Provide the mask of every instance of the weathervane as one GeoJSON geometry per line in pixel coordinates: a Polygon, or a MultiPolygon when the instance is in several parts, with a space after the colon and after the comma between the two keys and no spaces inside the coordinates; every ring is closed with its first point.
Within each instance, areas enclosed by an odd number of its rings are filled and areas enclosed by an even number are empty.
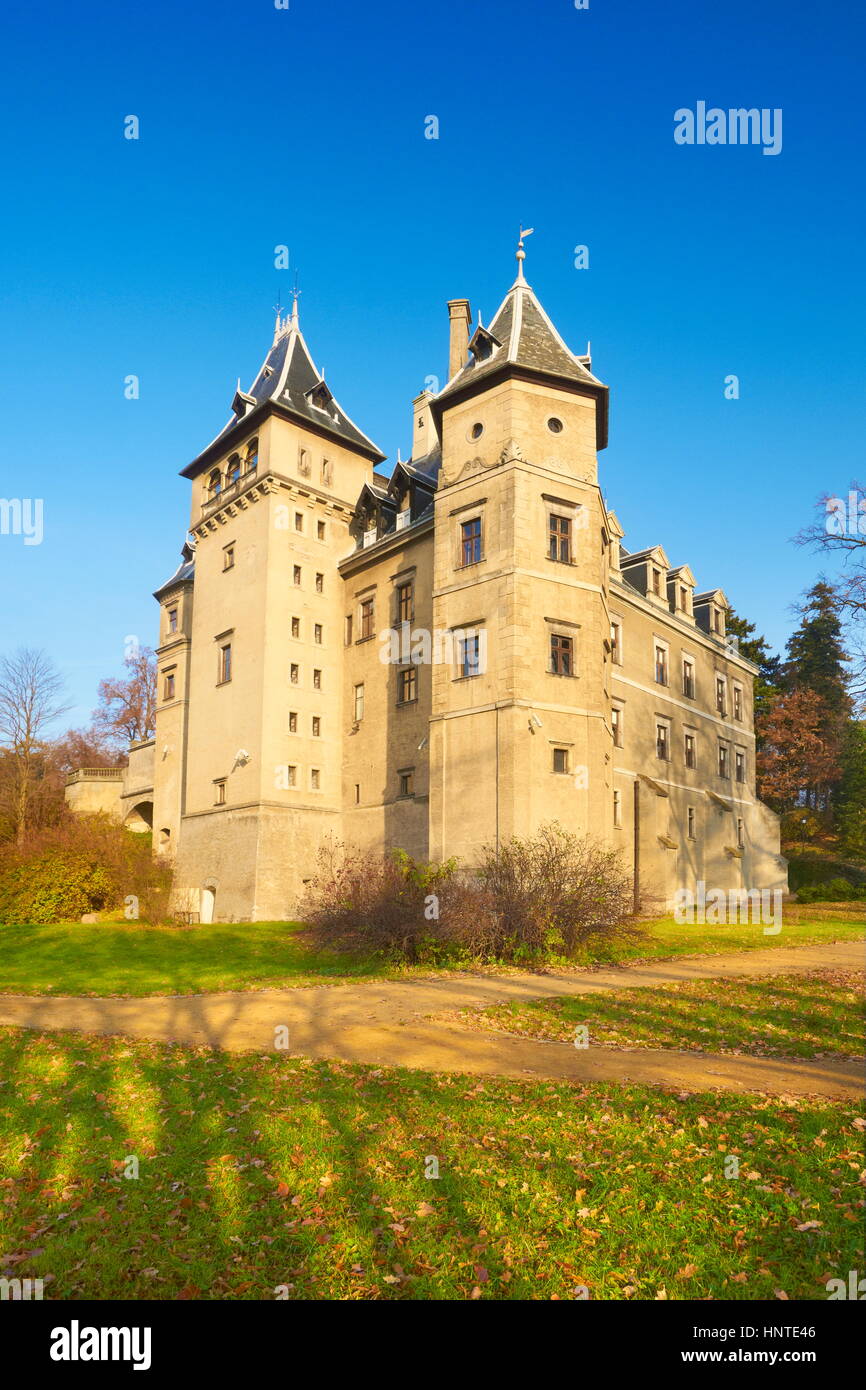
{"type": "Polygon", "coordinates": [[[534,233],[534,228],[523,229],[521,224],[519,231],[519,235],[518,248],[516,254],[519,268],[518,279],[523,280],[523,261],[525,260],[524,239],[534,233]]]}

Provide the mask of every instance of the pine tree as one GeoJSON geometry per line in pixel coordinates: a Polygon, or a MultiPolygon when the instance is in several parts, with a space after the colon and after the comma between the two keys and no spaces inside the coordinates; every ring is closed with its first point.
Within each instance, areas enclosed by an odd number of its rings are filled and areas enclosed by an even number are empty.
{"type": "Polygon", "coordinates": [[[842,643],[842,625],[839,613],[839,604],[834,589],[825,580],[819,580],[807,593],[800,609],[802,621],[787,642],[787,660],[782,668],[784,688],[788,690],[807,689],[818,694],[832,715],[842,719],[850,715],[852,702],[848,693],[848,673],[846,669],[849,658],[842,643]]]}
{"type": "Polygon", "coordinates": [[[837,822],[843,850],[853,857],[866,859],[866,721],[849,720],[842,742],[841,761],[841,777],[836,799],[837,822]]]}

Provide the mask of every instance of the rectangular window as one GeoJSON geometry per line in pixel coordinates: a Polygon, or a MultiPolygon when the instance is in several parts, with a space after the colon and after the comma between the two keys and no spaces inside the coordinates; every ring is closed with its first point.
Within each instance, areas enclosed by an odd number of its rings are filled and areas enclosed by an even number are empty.
{"type": "Polygon", "coordinates": [[[294,788],[297,784],[297,765],[287,765],[287,785],[294,788]]]}
{"type": "Polygon", "coordinates": [[[355,784],[355,805],[360,804],[360,784],[355,784]]]}
{"type": "Polygon", "coordinates": [[[303,532],[304,524],[303,513],[296,512],[294,516],[294,526],[296,532],[303,532]]]}
{"type": "Polygon", "coordinates": [[[686,767],[692,769],[696,768],[696,754],[695,735],[687,732],[684,736],[684,758],[686,767]]]}
{"type": "Polygon", "coordinates": [[[742,783],[746,781],[746,766],[745,753],[741,750],[737,750],[735,754],[735,771],[736,781],[742,783]]]}
{"type": "Polygon", "coordinates": [[[565,563],[571,563],[571,520],[567,517],[550,513],[549,520],[549,559],[565,563]]]}
{"type": "Polygon", "coordinates": [[[333,477],[333,471],[331,462],[326,457],[322,461],[322,483],[326,486],[331,486],[333,477]]]}
{"type": "Polygon", "coordinates": [[[695,829],[696,825],[695,814],[695,809],[691,806],[687,808],[687,832],[688,838],[693,840],[696,838],[695,829]]]}
{"type": "Polygon", "coordinates": [[[219,679],[220,683],[230,682],[232,676],[232,649],[231,644],[226,644],[220,647],[219,679]]]}
{"type": "Polygon", "coordinates": [[[668,685],[668,657],[667,650],[664,646],[656,644],[655,649],[655,682],[661,685],[668,685]]]}
{"type": "Polygon", "coordinates": [[[312,723],[312,737],[320,737],[321,729],[321,721],[320,716],[312,716],[311,725],[312,723]]]}
{"type": "Polygon", "coordinates": [[[653,568],[652,573],[652,589],[654,594],[660,595],[661,591],[661,575],[659,570],[653,568]]]}
{"type": "Polygon", "coordinates": [[[307,477],[310,475],[310,458],[309,451],[302,447],[299,448],[298,465],[298,470],[301,475],[307,477]]]}
{"type": "Polygon", "coordinates": [[[414,768],[410,768],[399,772],[399,793],[400,797],[410,797],[414,796],[414,768]]]}
{"type": "Polygon", "coordinates": [[[614,789],[613,794],[613,823],[615,828],[622,828],[622,800],[621,793],[618,789],[614,789]]]}
{"type": "Polygon", "coordinates": [[[622,627],[620,621],[612,621],[610,628],[611,656],[612,661],[616,664],[622,664],[622,627]]]}
{"type": "Polygon", "coordinates": [[[728,778],[730,774],[729,767],[729,752],[727,744],[720,742],[718,746],[718,772],[720,777],[728,778]]]}
{"type": "Polygon", "coordinates": [[[734,685],[733,690],[733,713],[736,720],[741,721],[743,717],[743,713],[742,688],[738,685],[734,685]]]}
{"type": "Polygon", "coordinates": [[[175,607],[168,609],[168,630],[172,633],[176,632],[178,627],[178,609],[175,607]]]}
{"type": "Polygon", "coordinates": [[[354,719],[357,723],[364,717],[364,684],[356,684],[354,687],[354,719]]]}
{"type": "Polygon", "coordinates": [[[727,712],[727,685],[725,679],[721,677],[716,677],[716,704],[718,712],[724,716],[727,712]]]}
{"type": "Polygon", "coordinates": [[[404,704],[414,701],[417,696],[417,668],[412,666],[399,670],[398,675],[398,703],[404,704]]]}
{"type": "Polygon", "coordinates": [[[300,637],[300,621],[299,617],[292,617],[291,622],[291,636],[296,639],[300,637]]]}
{"type": "Polygon", "coordinates": [[[316,592],[321,593],[323,592],[324,581],[324,577],[323,573],[317,572],[315,576],[315,588],[316,592]]]}
{"type": "Polygon", "coordinates": [[[290,666],[290,682],[293,684],[299,684],[299,665],[293,662],[290,666]]]}
{"type": "Polygon", "coordinates": [[[374,633],[375,611],[373,598],[365,598],[360,605],[359,640],[365,640],[373,637],[374,633]]]}
{"type": "Polygon", "coordinates": [[[737,818],[737,845],[741,850],[744,846],[744,822],[743,818],[737,818]]]}
{"type": "Polygon", "coordinates": [[[686,612],[688,611],[688,589],[681,585],[679,590],[680,600],[680,607],[681,611],[686,612]]]}
{"type": "Polygon", "coordinates": [[[320,770],[317,768],[311,768],[310,773],[310,784],[312,790],[320,790],[320,770]]]}
{"type": "Polygon", "coordinates": [[[324,541],[326,536],[325,522],[321,520],[317,520],[317,539],[320,541],[324,541]]]}
{"type": "Polygon", "coordinates": [[[615,747],[622,747],[623,723],[622,712],[621,708],[614,706],[611,711],[611,717],[613,736],[613,742],[615,747]]]}
{"type": "Polygon", "coordinates": [[[295,586],[300,587],[302,580],[302,575],[301,566],[297,565],[293,565],[293,582],[295,586]]]}
{"type": "Polygon", "coordinates": [[[480,658],[481,640],[479,633],[469,633],[461,636],[458,640],[458,667],[461,677],[466,678],[478,676],[481,672],[480,658]]]}
{"type": "Polygon", "coordinates": [[[317,623],[318,624],[314,624],[314,643],[321,645],[323,638],[323,629],[322,625],[317,623]]]}
{"type": "Polygon", "coordinates": [[[461,565],[466,566],[481,561],[482,524],[480,517],[461,524],[461,565]]]}
{"type": "Polygon", "coordinates": [[[226,802],[226,779],[214,779],[214,804],[223,806],[226,802]]]}
{"type": "Polygon", "coordinates": [[[320,669],[313,668],[313,689],[321,689],[321,679],[322,673],[320,669]]]}
{"type": "Polygon", "coordinates": [[[656,727],[656,735],[657,757],[659,760],[668,761],[669,757],[669,727],[665,724],[659,723],[656,727]]]}
{"type": "Polygon", "coordinates": [[[345,623],[345,641],[347,645],[351,644],[353,635],[353,619],[351,614],[346,616],[345,623]]]}
{"type": "Polygon", "coordinates": [[[175,694],[175,674],[170,672],[165,675],[164,682],[164,700],[168,701],[174,698],[175,694]]]}
{"type": "Polygon", "coordinates": [[[564,748],[554,748],[552,751],[552,769],[554,773],[567,774],[569,770],[569,760],[568,749],[564,748]]]}
{"type": "Polygon", "coordinates": [[[297,733],[297,711],[289,711],[288,730],[291,733],[297,733]]]}
{"type": "Polygon", "coordinates": [[[233,545],[229,545],[224,548],[223,555],[223,567],[225,571],[233,567],[235,562],[235,554],[233,545]]]}
{"type": "Polygon", "coordinates": [[[397,614],[398,622],[412,622],[414,618],[414,584],[410,581],[397,586],[397,614]]]}
{"type": "Polygon", "coordinates": [[[550,672],[558,675],[569,676],[573,675],[573,638],[554,633],[550,639],[550,672]]]}
{"type": "Polygon", "coordinates": [[[682,684],[684,696],[693,699],[695,696],[695,670],[693,660],[684,657],[682,665],[682,684]]]}

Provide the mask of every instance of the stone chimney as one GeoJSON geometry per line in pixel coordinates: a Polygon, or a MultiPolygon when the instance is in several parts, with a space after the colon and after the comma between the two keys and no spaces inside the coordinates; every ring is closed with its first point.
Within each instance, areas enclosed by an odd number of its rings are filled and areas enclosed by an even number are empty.
{"type": "Polygon", "coordinates": [[[448,380],[451,380],[465,364],[468,358],[469,328],[472,318],[470,303],[467,299],[457,299],[448,302],[450,325],[448,380]]]}
{"type": "Polygon", "coordinates": [[[433,448],[437,440],[437,435],[429,403],[434,397],[432,392],[425,390],[413,401],[413,430],[412,459],[416,460],[425,457],[433,448]]]}

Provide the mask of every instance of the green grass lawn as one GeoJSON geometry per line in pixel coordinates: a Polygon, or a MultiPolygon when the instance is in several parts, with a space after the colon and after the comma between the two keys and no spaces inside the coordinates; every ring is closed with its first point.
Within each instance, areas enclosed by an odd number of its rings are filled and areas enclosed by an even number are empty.
{"type": "Polygon", "coordinates": [[[784,975],[753,980],[737,979],[686,982],[583,996],[508,1004],[461,1012],[461,1020],[477,1028],[500,1030],[526,1037],[572,1042],[578,1025],[589,1029],[589,1045],[635,1048],[667,1048],[705,1052],[812,1058],[824,1056],[862,1056],[866,1048],[864,1037],[864,995],[862,974],[843,972],[819,972],[809,975],[784,975]]]}
{"type": "MultiPolygon", "coordinates": [[[[472,969],[467,962],[431,967],[397,967],[370,956],[348,956],[313,950],[305,939],[302,925],[293,923],[219,924],[190,928],[150,927],[139,924],[108,922],[92,925],[0,926],[0,993],[142,996],[344,983],[374,977],[441,974],[445,969],[472,969]]],[[[685,954],[779,947],[862,938],[866,929],[866,910],[835,908],[830,913],[812,907],[792,910],[778,936],[764,936],[761,925],[709,926],[678,925],[670,918],[648,922],[640,939],[584,952],[577,964],[664,958],[685,954]]]]}
{"type": "Polygon", "coordinates": [[[582,1284],[598,1299],[824,1299],[826,1280],[861,1267],[862,1121],[852,1105],[750,1096],[677,1093],[641,1086],[544,1084],[413,1073],[105,1039],[0,1028],[0,1275],[44,1278],[46,1298],[272,1299],[281,1285],[290,1299],[569,1299],[582,1284]],[[124,1176],[128,1157],[138,1158],[138,1178],[124,1176]],[[438,1160],[439,1179],[424,1177],[431,1156],[438,1160]]]}

